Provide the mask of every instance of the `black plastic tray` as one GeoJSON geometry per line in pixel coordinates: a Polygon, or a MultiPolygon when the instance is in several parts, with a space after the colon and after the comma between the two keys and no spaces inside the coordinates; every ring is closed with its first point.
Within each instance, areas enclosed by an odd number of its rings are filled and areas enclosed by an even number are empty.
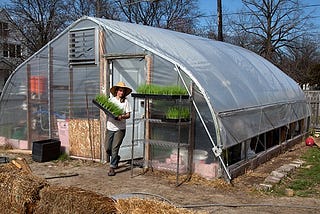
{"type": "Polygon", "coordinates": [[[117,116],[113,114],[105,108],[98,103],[94,98],[92,101],[95,105],[106,113],[106,114],[114,119],[117,119],[117,116]]]}
{"type": "Polygon", "coordinates": [[[0,159],[0,164],[3,163],[8,163],[9,162],[9,158],[7,157],[5,157],[1,156],[0,159]]]}
{"type": "Polygon", "coordinates": [[[181,118],[180,120],[178,119],[172,119],[166,118],[162,118],[161,121],[163,122],[167,122],[171,123],[169,122],[174,123],[184,122],[188,122],[191,120],[187,118],[181,118]]]}
{"type": "Polygon", "coordinates": [[[147,94],[135,93],[131,93],[132,98],[133,97],[139,98],[143,98],[160,99],[188,99],[190,98],[189,95],[169,95],[153,94],[147,94]]]}

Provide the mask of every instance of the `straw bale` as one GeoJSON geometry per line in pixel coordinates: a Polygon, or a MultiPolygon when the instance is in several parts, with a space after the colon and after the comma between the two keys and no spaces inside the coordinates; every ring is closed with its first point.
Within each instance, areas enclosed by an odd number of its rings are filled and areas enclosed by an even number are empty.
{"type": "Polygon", "coordinates": [[[70,155],[95,159],[100,158],[100,124],[99,120],[77,119],[71,119],[68,123],[69,145],[70,146],[69,151],[70,155]]]}
{"type": "Polygon", "coordinates": [[[199,185],[208,186],[216,188],[225,189],[229,189],[233,186],[231,184],[227,182],[223,179],[221,178],[217,178],[210,180],[207,179],[200,176],[196,174],[193,174],[191,179],[186,183],[190,184],[199,185]]]}
{"type": "Polygon", "coordinates": [[[44,179],[34,176],[33,174],[17,168],[14,164],[8,163],[0,166],[0,205],[2,213],[32,213],[34,208],[36,204],[39,199],[39,192],[47,183],[44,179]]]}
{"type": "Polygon", "coordinates": [[[41,199],[36,208],[34,213],[37,214],[49,213],[52,214],[59,214],[63,213],[65,214],[70,213],[84,214],[93,213],[97,214],[101,213],[116,213],[115,205],[114,201],[110,198],[90,191],[82,189],[75,187],[49,186],[41,190],[40,195],[41,199]]]}
{"type": "Polygon", "coordinates": [[[125,198],[127,199],[118,199],[116,203],[116,208],[118,212],[119,213],[138,214],[142,213],[149,214],[191,214],[195,213],[193,211],[182,208],[175,207],[175,206],[165,202],[153,200],[153,199],[130,198],[125,198]]]}
{"type": "Polygon", "coordinates": [[[16,171],[14,172],[19,172],[19,170],[14,164],[10,163],[5,163],[7,164],[0,164],[0,173],[7,172],[16,171]]]}

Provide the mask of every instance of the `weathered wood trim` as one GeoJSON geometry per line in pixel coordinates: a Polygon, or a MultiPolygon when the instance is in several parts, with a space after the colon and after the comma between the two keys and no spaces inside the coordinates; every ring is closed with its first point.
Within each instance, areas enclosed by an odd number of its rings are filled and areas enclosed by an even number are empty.
{"type": "Polygon", "coordinates": [[[146,55],[147,54],[106,54],[105,56],[104,54],[104,58],[107,60],[111,60],[124,59],[132,59],[139,58],[144,59],[146,55]]]}
{"type": "Polygon", "coordinates": [[[235,164],[229,166],[228,168],[232,178],[234,178],[246,173],[246,171],[255,169],[256,168],[262,164],[279,155],[284,152],[289,150],[290,148],[299,143],[305,138],[306,134],[302,134],[293,139],[287,141],[282,143],[279,145],[275,146],[264,152],[257,154],[257,156],[253,158],[248,160],[244,160],[235,164]]]}

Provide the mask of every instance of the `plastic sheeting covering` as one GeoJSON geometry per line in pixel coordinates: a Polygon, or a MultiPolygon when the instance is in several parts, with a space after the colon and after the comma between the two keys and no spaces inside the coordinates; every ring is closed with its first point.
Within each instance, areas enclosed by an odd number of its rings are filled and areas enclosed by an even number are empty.
{"type": "Polygon", "coordinates": [[[91,101],[99,91],[99,66],[95,65],[69,66],[68,57],[68,33],[64,32],[54,40],[49,43],[18,67],[9,78],[4,88],[4,92],[0,100],[0,135],[10,139],[27,140],[28,135],[27,131],[31,131],[32,141],[41,139],[56,138],[58,133],[57,120],[62,119],[76,118],[97,117],[99,116],[99,110],[93,106],[91,101]],[[28,71],[31,79],[28,87],[27,78],[28,71]],[[31,80],[37,78],[35,82],[31,80]],[[24,131],[16,132],[21,129],[24,131]],[[52,112],[52,117],[49,116],[52,112]],[[30,119],[30,124],[27,123],[30,119]]]}
{"type": "Polygon", "coordinates": [[[210,100],[215,112],[222,112],[283,102],[300,100],[305,100],[304,94],[295,81],[293,80],[272,64],[266,60],[252,52],[237,46],[204,38],[172,31],[157,28],[102,19],[97,19],[107,28],[151,51],[178,65],[187,73],[202,91],[210,100]]]}
{"type": "MultiPolygon", "coordinates": [[[[199,108],[202,116],[209,125],[212,136],[221,147],[227,148],[259,134],[301,119],[307,118],[310,114],[304,94],[295,81],[290,78],[275,66],[266,60],[252,52],[237,46],[204,38],[163,29],[110,20],[88,17],[84,17],[74,23],[49,44],[29,59],[15,71],[7,83],[0,100],[0,130],[8,121],[6,115],[15,115],[9,104],[18,86],[26,87],[26,64],[31,64],[31,74],[48,76],[48,63],[49,47],[52,48],[53,72],[52,83],[48,82],[51,86],[73,85],[70,97],[70,88],[66,90],[59,86],[52,92],[54,101],[53,112],[61,113],[67,112],[77,117],[82,117],[88,115],[87,101],[92,99],[95,94],[99,93],[99,66],[78,66],[70,67],[68,63],[68,33],[74,29],[97,28],[105,30],[106,34],[104,44],[108,53],[152,53],[154,57],[154,66],[153,83],[170,84],[178,81],[177,68],[181,71],[186,78],[195,83],[198,92],[195,101],[199,108]],[[68,83],[71,72],[73,81],[68,83]],[[68,106],[72,100],[72,106],[68,106]]],[[[24,100],[20,99],[19,105],[23,104],[24,100]]],[[[26,113],[21,118],[26,120],[26,113]]],[[[206,137],[197,136],[201,140],[206,137]]],[[[98,35],[95,42],[98,43],[98,35]]],[[[143,77],[146,74],[139,74],[143,77]]],[[[121,63],[117,66],[121,68],[121,63]]]]}
{"type": "MultiPolygon", "coordinates": [[[[211,110],[212,123],[215,119],[221,123],[215,125],[220,126],[217,132],[212,134],[222,135],[222,142],[216,142],[226,148],[241,142],[252,137],[273,129],[278,128],[291,122],[308,117],[310,113],[304,94],[296,82],[271,63],[258,55],[240,47],[225,43],[204,38],[168,30],[133,24],[103,19],[95,19],[103,26],[109,30],[116,33],[141,47],[158,55],[181,68],[198,87],[211,110]]],[[[163,78],[167,77],[164,73],[163,78]]]]}

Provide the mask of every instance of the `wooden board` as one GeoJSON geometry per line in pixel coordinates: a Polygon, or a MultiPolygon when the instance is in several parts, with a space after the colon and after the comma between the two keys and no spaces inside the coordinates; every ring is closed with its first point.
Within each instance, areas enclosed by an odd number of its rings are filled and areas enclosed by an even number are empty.
{"type": "Polygon", "coordinates": [[[319,147],[317,148],[320,148],[320,138],[318,139],[314,139],[315,145],[319,147]]]}
{"type": "Polygon", "coordinates": [[[96,119],[70,119],[68,124],[69,132],[69,140],[70,148],[69,152],[71,156],[76,156],[83,157],[87,158],[100,159],[100,121],[96,119]]]}

